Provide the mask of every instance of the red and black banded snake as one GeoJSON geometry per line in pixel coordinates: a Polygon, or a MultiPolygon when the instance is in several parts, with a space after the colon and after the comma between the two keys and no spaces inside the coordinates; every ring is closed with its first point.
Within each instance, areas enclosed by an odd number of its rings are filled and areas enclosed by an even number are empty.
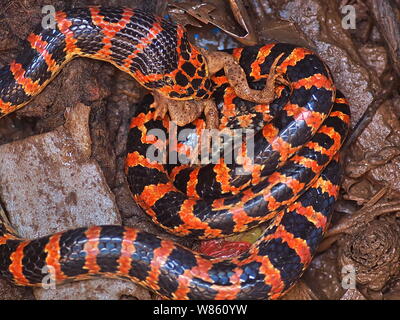
{"type": "MultiPolygon", "coordinates": [[[[3,221],[0,225],[0,276],[18,285],[27,286],[40,286],[43,278],[42,269],[45,265],[54,267],[57,283],[103,276],[126,279],[142,285],[169,299],[276,299],[286,292],[299,278],[312,259],[328,225],[339,190],[341,175],[338,153],[347,134],[350,118],[347,101],[335,87],[328,68],[313,51],[288,44],[278,43],[234,49],[227,51],[243,69],[250,89],[260,91],[265,87],[272,66],[289,85],[276,88],[277,97],[269,104],[242,99],[222,69],[214,74],[207,71],[208,61],[201,50],[188,42],[185,29],[166,20],[138,10],[123,8],[88,7],[57,12],[55,29],[38,29],[29,35],[27,47],[14,61],[0,69],[0,116],[4,116],[24,106],[48,84],[67,62],[76,57],[86,57],[107,61],[133,76],[136,80],[155,94],[145,97],[131,122],[127,145],[126,174],[134,198],[156,224],[175,234],[201,239],[221,237],[245,231],[262,223],[266,226],[263,235],[244,253],[232,259],[213,258],[194,252],[173,242],[133,228],[118,226],[98,226],[71,230],[32,240],[20,239],[3,221]],[[218,113],[218,128],[256,128],[254,156],[250,175],[236,175],[236,164],[221,163],[196,166],[182,164],[168,165],[151,162],[146,156],[146,150],[156,142],[147,134],[150,129],[169,130],[170,120],[153,107],[159,98],[183,101],[214,100],[218,113]],[[99,249],[87,251],[88,246],[99,249]]],[[[205,107],[205,118],[199,118],[181,128],[207,128],[211,123],[205,107]]]]}

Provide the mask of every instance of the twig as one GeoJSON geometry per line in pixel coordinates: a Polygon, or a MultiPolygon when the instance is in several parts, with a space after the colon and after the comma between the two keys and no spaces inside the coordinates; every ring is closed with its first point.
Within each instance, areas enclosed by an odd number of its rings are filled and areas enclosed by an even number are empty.
{"type": "Polygon", "coordinates": [[[399,19],[396,15],[396,12],[398,12],[398,7],[393,1],[383,0],[368,0],[368,5],[380,32],[386,41],[393,64],[395,71],[400,78],[400,24],[399,19]]]}
{"type": "MultiPolygon", "coordinates": [[[[380,106],[388,99],[393,95],[393,84],[391,84],[389,88],[385,89],[379,97],[376,97],[368,107],[356,125],[351,133],[348,137],[341,151],[347,150],[346,149],[353,144],[366,128],[371,122],[380,106]]],[[[393,82],[395,81],[390,81],[393,82]]]]}

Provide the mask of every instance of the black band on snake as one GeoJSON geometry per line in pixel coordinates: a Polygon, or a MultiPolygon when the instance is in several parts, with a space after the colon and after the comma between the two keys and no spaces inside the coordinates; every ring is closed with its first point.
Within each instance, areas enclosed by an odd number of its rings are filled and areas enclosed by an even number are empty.
{"type": "MultiPolygon", "coordinates": [[[[153,93],[144,98],[131,122],[127,145],[126,174],[134,198],[155,223],[174,234],[200,239],[218,238],[245,231],[262,223],[266,230],[248,251],[234,258],[226,259],[209,257],[143,231],[121,226],[101,226],[71,230],[32,240],[20,239],[5,220],[0,223],[0,276],[18,285],[27,286],[41,286],[44,266],[53,266],[57,283],[87,279],[100,276],[126,279],[144,286],[169,299],[277,299],[294,285],[309,264],[328,226],[339,191],[341,172],[338,153],[346,136],[350,120],[349,108],[345,98],[335,87],[328,69],[313,51],[288,44],[277,43],[229,50],[222,54],[211,55],[189,43],[184,27],[145,12],[126,8],[89,7],[56,12],[56,29],[38,29],[29,35],[26,47],[14,61],[0,69],[0,116],[4,116],[22,107],[43,90],[68,61],[76,57],[86,57],[106,61],[127,73],[153,93]],[[173,119],[180,119],[179,108],[198,108],[195,120],[178,128],[177,134],[188,128],[198,132],[217,124],[218,130],[230,132],[236,129],[245,129],[254,131],[254,154],[246,146],[240,154],[244,162],[227,163],[223,160],[202,166],[184,163],[166,164],[151,161],[146,155],[150,147],[168,146],[168,133],[173,119]],[[226,66],[216,73],[210,71],[216,56],[234,60],[244,73],[248,86],[243,92],[265,91],[276,72],[282,83],[275,86],[273,102],[265,103],[244,99],[240,90],[233,86],[235,74],[226,66]],[[153,128],[167,133],[164,138],[154,138],[153,128]],[[165,101],[177,108],[166,108],[165,101]],[[242,166],[247,174],[237,171],[242,166]]],[[[176,150],[184,159],[194,142],[187,140],[177,144],[176,150]]]]}

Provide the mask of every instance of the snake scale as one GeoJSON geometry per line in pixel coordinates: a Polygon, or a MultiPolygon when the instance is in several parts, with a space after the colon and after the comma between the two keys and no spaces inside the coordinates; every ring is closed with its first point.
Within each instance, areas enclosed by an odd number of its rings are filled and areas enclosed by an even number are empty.
{"type": "MultiPolygon", "coordinates": [[[[338,153],[349,129],[350,115],[346,99],[335,87],[327,67],[313,51],[288,44],[276,43],[227,50],[244,72],[249,86],[253,91],[265,88],[269,72],[273,67],[289,85],[276,85],[276,98],[268,104],[241,99],[223,69],[213,74],[208,72],[209,62],[200,50],[190,43],[185,28],[170,21],[136,9],[95,7],[57,11],[55,29],[38,28],[28,36],[26,46],[10,64],[0,69],[0,116],[4,116],[22,107],[41,91],[72,58],[85,57],[106,61],[130,75],[146,88],[172,101],[214,101],[218,111],[218,130],[250,128],[255,130],[253,162],[247,165],[248,175],[238,174],[236,163],[230,164],[222,161],[201,166],[184,163],[165,164],[152,161],[145,156],[148,148],[168,143],[152,135],[152,128],[168,132],[171,122],[168,117],[156,117],[155,97],[150,94],[144,98],[131,122],[127,145],[126,174],[133,197],[156,224],[177,235],[201,239],[219,238],[242,232],[263,223],[266,230],[247,251],[234,258],[215,258],[198,253],[173,242],[137,229],[121,226],[96,226],[71,230],[32,240],[21,239],[4,220],[0,225],[0,276],[22,286],[40,286],[43,280],[42,267],[53,266],[57,283],[87,279],[99,276],[126,279],[144,286],[169,299],[277,299],[294,285],[309,264],[327,228],[339,190],[341,171],[338,153]]],[[[207,122],[203,116],[177,130],[207,128],[207,122]]],[[[177,152],[184,156],[191,143],[185,140],[177,146],[177,152]]],[[[246,150],[241,153],[244,160],[250,158],[246,150]]]]}

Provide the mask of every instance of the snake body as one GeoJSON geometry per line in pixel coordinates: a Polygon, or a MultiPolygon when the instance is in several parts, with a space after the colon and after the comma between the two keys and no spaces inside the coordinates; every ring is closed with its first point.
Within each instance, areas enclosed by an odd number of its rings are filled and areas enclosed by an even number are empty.
{"type": "MultiPolygon", "coordinates": [[[[166,164],[151,161],[147,156],[148,148],[167,144],[171,124],[167,119],[154,119],[153,98],[150,94],[144,98],[131,122],[127,145],[126,174],[134,198],[156,224],[175,234],[201,239],[221,237],[245,231],[265,222],[265,233],[244,253],[232,259],[213,258],[194,252],[173,242],[133,228],[118,226],[98,226],[67,231],[32,240],[21,239],[4,220],[0,225],[0,276],[22,286],[42,286],[44,266],[52,266],[57,283],[101,276],[126,279],[142,285],[169,299],[276,299],[294,285],[310,262],[328,225],[339,190],[341,175],[338,153],[348,131],[350,116],[347,100],[335,87],[327,67],[311,50],[280,43],[234,49],[229,51],[245,71],[249,85],[252,89],[262,89],[274,60],[282,55],[276,68],[290,84],[290,88],[280,86],[276,88],[277,97],[269,106],[239,99],[222,70],[211,77],[208,73],[206,62],[198,49],[189,42],[184,27],[142,11],[125,8],[90,7],[56,12],[56,29],[38,29],[28,36],[28,45],[14,61],[0,69],[0,117],[24,106],[46,86],[69,60],[80,56],[107,61],[131,75],[146,88],[157,91],[172,99],[214,99],[218,107],[221,131],[242,128],[253,129],[255,145],[252,163],[240,164],[249,174],[238,173],[238,163],[228,164],[223,161],[202,166],[193,166],[186,163],[166,164]],[[155,138],[152,129],[168,132],[163,138],[155,138]]],[[[201,118],[178,130],[192,129],[197,132],[205,127],[205,120],[201,118]]],[[[176,145],[176,151],[183,156],[190,145],[190,140],[176,145]]],[[[248,161],[251,155],[246,147],[240,156],[248,161]]]]}

